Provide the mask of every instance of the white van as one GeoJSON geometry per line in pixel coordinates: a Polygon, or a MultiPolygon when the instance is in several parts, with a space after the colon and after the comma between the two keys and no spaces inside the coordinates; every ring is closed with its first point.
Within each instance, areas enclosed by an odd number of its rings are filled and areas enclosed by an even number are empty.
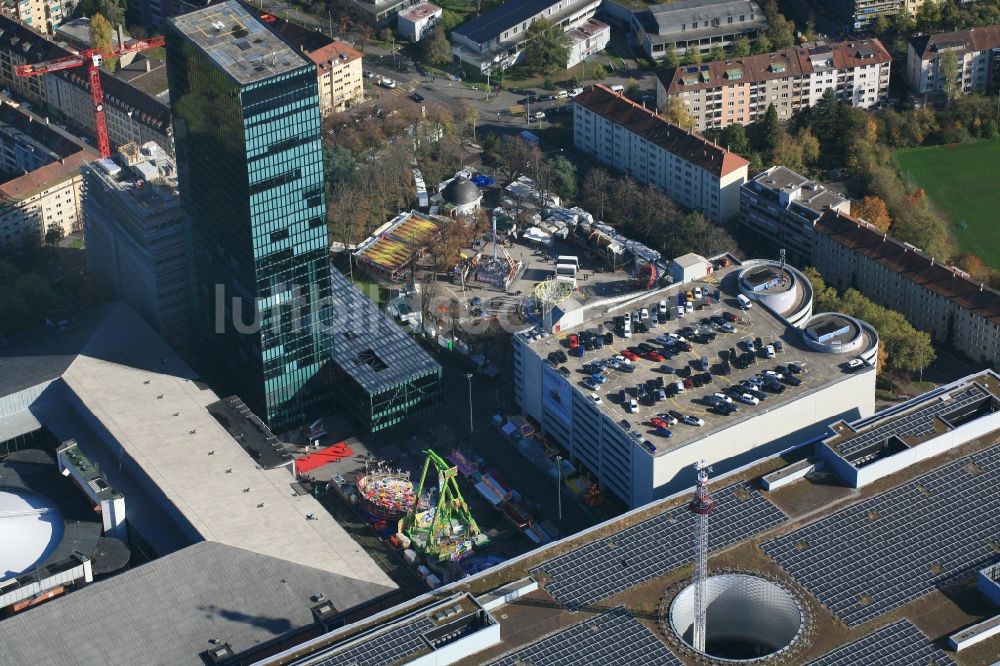
{"type": "Polygon", "coordinates": [[[686,316],[685,315],[685,308],[682,306],[677,306],[676,309],[676,315],[678,318],[686,316]]]}
{"type": "Polygon", "coordinates": [[[614,84],[616,85],[612,85],[608,88],[614,92],[621,94],[623,93],[625,89],[623,85],[619,84],[614,84]]]}
{"type": "Polygon", "coordinates": [[[739,305],[742,309],[747,310],[751,309],[753,304],[749,298],[742,294],[738,294],[737,297],[737,301],[739,305]]]}

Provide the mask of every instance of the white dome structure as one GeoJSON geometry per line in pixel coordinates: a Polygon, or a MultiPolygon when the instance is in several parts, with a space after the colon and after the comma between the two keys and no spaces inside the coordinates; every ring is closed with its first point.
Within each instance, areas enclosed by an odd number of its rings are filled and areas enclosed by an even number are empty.
{"type": "Polygon", "coordinates": [[[32,492],[18,489],[0,489],[0,581],[13,577],[31,570],[48,556],[59,544],[63,536],[64,524],[61,512],[49,499],[32,492]]]}

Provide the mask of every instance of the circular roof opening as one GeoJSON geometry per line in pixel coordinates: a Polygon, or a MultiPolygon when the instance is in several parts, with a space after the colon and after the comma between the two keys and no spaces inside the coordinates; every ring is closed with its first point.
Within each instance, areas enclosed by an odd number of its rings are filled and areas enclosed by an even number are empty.
{"type": "MultiPolygon", "coordinates": [[[[793,594],[781,585],[760,577],[738,573],[728,573],[709,577],[707,584],[706,609],[706,642],[704,654],[719,660],[739,663],[756,660],[782,652],[794,643],[799,636],[803,625],[803,610],[793,594]]],[[[693,646],[694,602],[694,584],[681,589],[670,605],[668,621],[670,628],[687,647],[698,652],[693,646]]]]}
{"type": "Polygon", "coordinates": [[[62,514],[53,502],[42,496],[28,491],[9,489],[0,489],[0,580],[16,576],[31,570],[57,547],[63,535],[64,525],[62,514]]]}

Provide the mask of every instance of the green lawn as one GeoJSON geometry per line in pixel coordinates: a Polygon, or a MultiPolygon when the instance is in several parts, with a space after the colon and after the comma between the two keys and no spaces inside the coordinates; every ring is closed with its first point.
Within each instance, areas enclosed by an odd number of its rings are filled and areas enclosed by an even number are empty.
{"type": "Polygon", "coordinates": [[[1000,225],[996,224],[996,213],[1000,208],[1000,140],[985,140],[961,144],[897,150],[892,157],[904,179],[911,180],[924,189],[937,209],[949,218],[960,251],[976,254],[991,266],[1000,270],[1000,225]]]}

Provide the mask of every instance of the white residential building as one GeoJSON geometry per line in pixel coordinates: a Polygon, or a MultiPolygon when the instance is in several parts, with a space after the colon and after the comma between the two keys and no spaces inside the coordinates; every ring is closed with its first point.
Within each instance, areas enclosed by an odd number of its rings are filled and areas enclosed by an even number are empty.
{"type": "Polygon", "coordinates": [[[594,16],[603,0],[510,0],[451,31],[452,54],[463,62],[478,68],[484,75],[495,67],[506,68],[517,63],[523,55],[525,40],[529,26],[538,19],[544,19],[568,32],[585,23],[594,16]]]}
{"type": "Polygon", "coordinates": [[[610,41],[611,33],[611,26],[595,19],[589,19],[581,25],[567,32],[567,36],[569,40],[569,56],[566,68],[570,68],[582,62],[587,58],[604,50],[610,41]]]}
{"type": "Polygon", "coordinates": [[[83,224],[81,165],[97,157],[96,152],[75,140],[72,136],[46,123],[45,119],[7,102],[0,102],[0,171],[13,176],[0,182],[0,248],[37,245],[42,242],[47,231],[58,228],[64,235],[79,230],[83,224]]]}
{"type": "Polygon", "coordinates": [[[868,108],[887,99],[891,56],[878,39],[821,43],[800,46],[780,51],[680,67],[659,74],[657,84],[657,106],[661,109],[671,97],[680,99],[695,119],[695,131],[725,127],[734,123],[748,124],[762,117],[770,104],[774,104],[780,119],[786,120],[799,110],[817,104],[827,89],[833,90],[837,98],[859,108],[868,108]]]}
{"type": "Polygon", "coordinates": [[[321,112],[324,116],[334,112],[341,112],[364,100],[362,54],[347,43],[339,40],[307,53],[307,57],[316,64],[321,112]]]}
{"type": "Polygon", "coordinates": [[[906,82],[914,93],[923,94],[941,92],[948,73],[941,71],[941,56],[948,51],[956,54],[956,71],[952,74],[958,81],[960,91],[967,94],[974,92],[995,92],[1000,86],[1000,25],[990,25],[952,32],[923,35],[912,38],[909,42],[905,74],[906,82]]]}
{"type": "Polygon", "coordinates": [[[51,35],[54,27],[63,21],[63,10],[64,0],[16,0],[14,6],[18,20],[40,32],[51,35]]]}
{"type": "Polygon", "coordinates": [[[749,161],[699,136],[670,123],[656,113],[601,85],[595,85],[574,98],[574,141],[576,148],[600,162],[659,188],[682,206],[699,211],[713,221],[724,222],[739,214],[739,188],[747,179],[749,161]]]}
{"type": "Polygon", "coordinates": [[[419,41],[428,35],[435,25],[441,20],[443,13],[442,8],[429,2],[423,2],[403,11],[398,14],[398,31],[400,36],[413,42],[419,41]]]}

